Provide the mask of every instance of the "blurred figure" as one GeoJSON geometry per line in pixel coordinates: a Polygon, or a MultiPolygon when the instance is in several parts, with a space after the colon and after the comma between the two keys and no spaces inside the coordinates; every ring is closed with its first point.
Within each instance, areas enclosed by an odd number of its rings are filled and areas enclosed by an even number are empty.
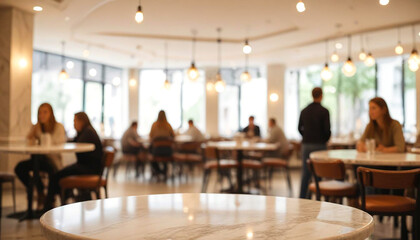
{"type": "Polygon", "coordinates": [[[259,126],[255,125],[254,122],[254,116],[250,116],[249,119],[249,125],[242,130],[246,135],[247,138],[257,137],[261,137],[260,133],[260,129],[259,126]]]}
{"type": "Polygon", "coordinates": [[[279,145],[279,149],[277,151],[273,152],[268,152],[268,155],[274,157],[283,157],[287,155],[288,153],[288,141],[282,129],[276,124],[276,120],[274,118],[270,118],[268,122],[268,137],[266,141],[269,143],[274,143],[279,145]]]}
{"type": "MultiPolygon", "coordinates": [[[[51,138],[51,145],[58,145],[66,142],[65,130],[62,124],[57,122],[51,105],[47,103],[42,103],[38,109],[38,121],[31,129],[27,136],[27,141],[34,143],[41,140],[41,135],[46,134],[50,134],[51,138]]],[[[39,170],[48,174],[50,185],[54,173],[58,171],[58,169],[62,167],[61,159],[62,159],[60,154],[50,154],[44,155],[38,158],[39,166],[39,170]]],[[[15,173],[23,184],[28,188],[30,177],[29,172],[33,170],[33,159],[31,155],[31,159],[19,162],[15,168],[15,173]]],[[[41,180],[39,179],[35,184],[37,191],[38,200],[37,202],[39,210],[42,209],[45,199],[44,186],[41,180]]]]}
{"type": "MultiPolygon", "coordinates": [[[[95,130],[92,126],[88,116],[85,112],[80,112],[75,114],[74,119],[74,127],[77,133],[76,137],[74,138],[73,142],[80,143],[91,143],[95,145],[95,150],[88,152],[76,153],[77,161],[76,163],[68,166],[57,172],[50,183],[49,188],[46,204],[44,210],[48,210],[54,207],[54,195],[60,193],[59,182],[62,178],[74,175],[79,175],[100,174],[102,163],[103,150],[101,141],[98,135],[95,130]]],[[[62,201],[66,201],[63,198],[62,201]]]]}
{"type": "Polygon", "coordinates": [[[391,118],[387,105],[384,99],[379,97],[375,97],[369,101],[369,112],[370,122],[366,127],[364,132],[357,144],[357,150],[360,152],[366,152],[367,148],[365,142],[366,139],[374,139],[376,146],[376,151],[387,153],[405,152],[405,141],[403,133],[402,128],[399,122],[391,118]]]}
{"type": "MultiPolygon", "coordinates": [[[[153,124],[149,136],[151,143],[151,151],[154,156],[164,157],[168,157],[172,156],[173,151],[172,147],[167,146],[163,146],[159,147],[154,146],[154,141],[163,140],[169,140],[173,141],[175,135],[173,129],[167,120],[165,112],[161,110],[158,115],[158,119],[153,124]]],[[[151,163],[154,176],[163,175],[166,180],[167,167],[166,163],[153,162],[151,163]]]]}
{"type": "Polygon", "coordinates": [[[125,154],[130,154],[137,155],[141,150],[143,146],[141,142],[139,142],[140,136],[139,136],[137,131],[138,125],[137,121],[133,121],[130,126],[124,133],[121,139],[121,143],[122,151],[125,154]]]}
{"type": "Polygon", "coordinates": [[[306,162],[311,152],[321,150],[326,150],[327,148],[326,144],[331,136],[330,124],[329,111],[320,104],[323,98],[323,93],[321,88],[317,87],[312,90],[313,102],[303,109],[299,118],[298,129],[302,137],[302,175],[300,193],[300,198],[307,198],[308,187],[311,177],[311,173],[308,168],[306,162]]]}
{"type": "Polygon", "coordinates": [[[206,140],[203,134],[201,132],[194,124],[193,120],[191,119],[187,121],[189,126],[188,130],[183,134],[190,136],[192,141],[198,142],[206,140]]]}

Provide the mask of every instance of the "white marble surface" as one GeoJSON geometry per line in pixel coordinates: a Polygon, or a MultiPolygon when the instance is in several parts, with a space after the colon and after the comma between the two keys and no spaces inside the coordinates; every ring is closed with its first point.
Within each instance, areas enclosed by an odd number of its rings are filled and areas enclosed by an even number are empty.
{"type": "Polygon", "coordinates": [[[242,143],[238,143],[235,141],[221,141],[217,142],[208,142],[207,145],[213,147],[215,147],[221,150],[238,150],[259,151],[272,151],[277,149],[279,145],[275,144],[269,143],[256,142],[256,143],[248,141],[243,141],[242,143]]]}
{"type": "Polygon", "coordinates": [[[37,145],[0,145],[0,152],[6,153],[25,154],[47,154],[58,153],[81,152],[87,152],[95,150],[95,145],[90,143],[64,143],[66,144],[56,145],[47,146],[37,145]]]}
{"type": "Polygon", "coordinates": [[[360,210],[346,206],[324,202],[280,197],[247,195],[186,193],[188,194],[171,194],[136,196],[92,201],[72,204],[56,208],[43,215],[40,220],[45,236],[49,239],[64,239],[68,240],[83,239],[177,239],[300,239],[304,240],[315,239],[366,239],[373,231],[373,220],[371,216],[360,210]]]}
{"type": "Polygon", "coordinates": [[[355,150],[327,150],[325,151],[317,151],[310,154],[310,159],[321,160],[340,159],[346,164],[365,165],[388,166],[420,166],[420,155],[411,153],[384,153],[376,152],[373,154],[362,153],[355,150]]]}

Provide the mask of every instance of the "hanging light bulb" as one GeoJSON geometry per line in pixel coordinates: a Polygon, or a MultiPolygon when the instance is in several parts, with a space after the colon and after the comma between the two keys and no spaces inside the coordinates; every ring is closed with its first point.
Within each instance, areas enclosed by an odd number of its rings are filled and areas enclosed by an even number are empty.
{"type": "Polygon", "coordinates": [[[240,79],[241,77],[241,81],[246,82],[250,82],[252,78],[249,72],[247,71],[245,71],[241,74],[240,79]]]}
{"type": "Polygon", "coordinates": [[[324,67],[321,72],[321,78],[322,80],[327,81],[331,80],[331,79],[333,75],[330,69],[329,68],[328,64],[326,63],[324,67]]]}
{"type": "Polygon", "coordinates": [[[369,67],[373,66],[374,64],[375,66],[375,59],[370,52],[369,52],[364,62],[365,65],[369,67]]]}
{"type": "Polygon", "coordinates": [[[359,60],[364,61],[365,60],[367,56],[366,52],[362,49],[360,53],[359,54],[359,60]]]}
{"type": "Polygon", "coordinates": [[[355,75],[356,71],[356,67],[352,61],[351,58],[351,37],[349,34],[348,39],[348,58],[344,65],[343,64],[342,70],[343,74],[348,77],[351,77],[355,75]]]}
{"type": "Polygon", "coordinates": [[[252,48],[249,44],[248,39],[247,40],[246,38],[245,43],[243,47],[243,53],[246,54],[250,54],[252,52],[252,48]]]}
{"type": "Polygon", "coordinates": [[[196,81],[199,77],[199,72],[197,68],[195,66],[195,47],[196,37],[195,39],[196,32],[197,31],[193,30],[193,35],[194,35],[192,43],[192,60],[191,65],[187,72],[188,78],[192,81],[196,81]]]}
{"type": "Polygon", "coordinates": [[[328,40],[326,40],[325,49],[325,65],[321,72],[321,79],[323,79],[325,81],[329,81],[332,77],[333,75],[330,69],[329,70],[328,61],[328,40]]]}
{"type": "Polygon", "coordinates": [[[302,0],[301,0],[296,4],[296,8],[299,13],[300,11],[300,13],[305,11],[306,9],[305,5],[302,0]]]}
{"type": "Polygon", "coordinates": [[[332,62],[336,62],[339,61],[339,56],[336,52],[335,50],[331,56],[331,60],[332,62]]]}
{"type": "Polygon", "coordinates": [[[399,55],[401,55],[402,54],[404,50],[400,42],[398,42],[397,46],[395,48],[395,53],[399,55]]]}
{"type": "Polygon", "coordinates": [[[379,0],[380,5],[386,6],[387,5],[388,5],[390,0],[379,0]]]}
{"type": "Polygon", "coordinates": [[[418,53],[416,49],[413,49],[408,60],[408,65],[410,70],[414,72],[416,72],[419,68],[420,63],[420,59],[418,53]]]}
{"type": "Polygon", "coordinates": [[[166,78],[164,82],[163,88],[168,90],[170,88],[170,84],[171,85],[169,80],[167,79],[169,78],[168,73],[168,51],[167,42],[165,41],[165,70],[164,69],[165,73],[165,78],[166,78]]]}
{"type": "Polygon", "coordinates": [[[61,42],[62,46],[62,54],[61,58],[62,62],[62,69],[60,73],[59,74],[59,79],[61,80],[65,80],[69,78],[69,74],[66,72],[65,67],[65,42],[63,41],[61,42]]]}
{"type": "Polygon", "coordinates": [[[168,79],[166,79],[164,83],[164,87],[163,85],[164,89],[169,90],[171,85],[168,79]]]}
{"type": "Polygon", "coordinates": [[[139,24],[143,22],[144,18],[144,17],[141,6],[140,1],[140,0],[139,1],[139,5],[137,9],[137,11],[135,15],[135,21],[139,24]]]}
{"type": "Polygon", "coordinates": [[[213,91],[214,87],[214,83],[212,82],[208,82],[206,85],[207,92],[208,91],[213,91]]]}
{"type": "Polygon", "coordinates": [[[225,85],[226,85],[221,76],[220,72],[218,73],[217,73],[216,77],[216,81],[214,85],[216,92],[220,93],[224,91],[225,87],[225,85]]]}

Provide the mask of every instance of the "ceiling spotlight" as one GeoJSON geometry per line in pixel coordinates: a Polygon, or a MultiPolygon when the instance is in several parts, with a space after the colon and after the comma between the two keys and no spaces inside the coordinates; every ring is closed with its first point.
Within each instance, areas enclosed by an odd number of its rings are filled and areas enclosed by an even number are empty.
{"type": "Polygon", "coordinates": [[[33,9],[35,11],[40,12],[44,9],[40,6],[34,6],[33,9]]]}
{"type": "Polygon", "coordinates": [[[18,63],[20,68],[26,68],[28,64],[27,60],[25,58],[21,58],[18,63]]]}
{"type": "Polygon", "coordinates": [[[135,21],[139,24],[143,22],[144,18],[144,17],[141,6],[140,1],[140,0],[139,1],[139,5],[137,9],[137,11],[135,15],[135,21]]]}
{"type": "Polygon", "coordinates": [[[279,99],[279,95],[277,93],[274,93],[270,94],[269,98],[271,102],[277,102],[279,99]]]}
{"type": "Polygon", "coordinates": [[[338,42],[335,44],[335,48],[338,49],[342,49],[343,48],[343,44],[338,42]]]}
{"type": "Polygon", "coordinates": [[[66,65],[67,69],[73,69],[74,67],[74,62],[72,61],[67,61],[66,65]]]}
{"type": "Polygon", "coordinates": [[[375,66],[375,59],[370,52],[369,52],[364,62],[365,65],[369,67],[373,66],[374,64],[375,66]]]}
{"type": "Polygon", "coordinates": [[[402,54],[404,49],[403,48],[400,42],[398,42],[397,46],[395,48],[395,53],[399,55],[401,55],[402,54]]]}
{"type": "Polygon", "coordinates": [[[335,62],[339,61],[339,57],[337,53],[334,51],[334,52],[331,56],[331,61],[334,62],[335,62]]]}
{"type": "Polygon", "coordinates": [[[386,6],[387,5],[388,5],[390,0],[379,0],[380,5],[386,6]]]}
{"type": "Polygon", "coordinates": [[[247,40],[246,38],[245,43],[243,47],[243,53],[246,54],[250,54],[252,52],[252,48],[249,44],[248,39],[247,40]]]}
{"type": "Polygon", "coordinates": [[[95,68],[91,68],[89,71],[89,75],[92,77],[95,77],[97,74],[97,70],[95,68]]]}
{"type": "Polygon", "coordinates": [[[129,86],[134,87],[138,84],[137,83],[136,79],[132,78],[129,80],[129,86]]]}
{"type": "Polygon", "coordinates": [[[296,4],[296,8],[299,13],[300,11],[300,13],[305,11],[306,9],[305,5],[302,0],[301,0],[296,4]]]}

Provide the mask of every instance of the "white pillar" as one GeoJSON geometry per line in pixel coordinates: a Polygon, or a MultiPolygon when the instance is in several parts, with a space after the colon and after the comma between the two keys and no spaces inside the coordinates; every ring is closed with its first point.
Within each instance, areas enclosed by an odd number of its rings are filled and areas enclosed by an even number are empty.
{"type": "MultiPolygon", "coordinates": [[[[31,91],[32,69],[33,39],[33,14],[22,10],[10,7],[0,7],[0,107],[1,111],[0,118],[0,143],[10,143],[18,140],[25,141],[25,137],[31,125],[31,91]]],[[[2,154],[0,156],[0,171],[12,171],[16,163],[26,156],[21,156],[2,154]]]]}
{"type": "MultiPolygon", "coordinates": [[[[210,91],[206,89],[206,134],[208,134],[212,137],[220,136],[219,135],[218,126],[218,105],[219,107],[218,98],[218,94],[214,89],[210,91]]],[[[209,82],[214,82],[218,69],[216,68],[206,68],[205,71],[205,81],[206,85],[209,82]]]]}
{"type": "Polygon", "coordinates": [[[416,106],[416,111],[417,119],[416,123],[417,129],[417,134],[420,134],[420,71],[419,69],[416,73],[416,99],[417,97],[416,106]]]}
{"type": "Polygon", "coordinates": [[[138,69],[129,69],[128,72],[128,94],[129,92],[128,103],[129,107],[128,108],[128,116],[129,124],[133,121],[138,121],[139,115],[139,90],[140,86],[139,71],[138,69]]]}
{"type": "Polygon", "coordinates": [[[285,71],[286,69],[284,65],[276,64],[268,65],[266,70],[267,82],[267,119],[275,118],[278,124],[282,128],[284,128],[284,85],[285,71]],[[278,94],[278,100],[274,102],[270,100],[270,94],[278,94]]]}

